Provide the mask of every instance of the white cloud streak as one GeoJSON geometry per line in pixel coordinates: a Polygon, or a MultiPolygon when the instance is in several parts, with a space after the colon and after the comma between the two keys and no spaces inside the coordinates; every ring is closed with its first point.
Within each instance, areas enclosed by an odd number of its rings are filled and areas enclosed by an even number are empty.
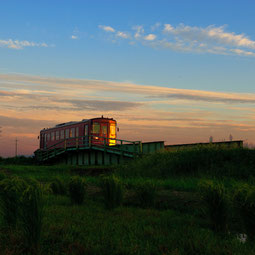
{"type": "Polygon", "coordinates": [[[103,30],[107,32],[111,32],[114,33],[115,31],[115,29],[110,26],[99,25],[98,27],[103,30]]]}
{"type": "Polygon", "coordinates": [[[205,53],[221,55],[231,55],[251,57],[255,57],[255,41],[244,34],[240,34],[225,31],[227,26],[221,26],[217,27],[212,25],[206,27],[188,26],[181,24],[174,26],[170,24],[165,24],[162,30],[160,23],[157,23],[151,27],[149,32],[154,32],[152,33],[145,33],[144,26],[140,25],[134,26],[130,32],[125,32],[117,31],[111,27],[107,26],[98,26],[107,32],[111,32],[115,34],[116,38],[120,38],[129,39],[129,44],[134,45],[138,42],[146,46],[149,46],[155,48],[165,48],[174,51],[196,53],[205,53]]]}
{"type": "Polygon", "coordinates": [[[9,40],[0,40],[0,47],[8,48],[13,49],[19,50],[20,49],[24,49],[26,47],[47,47],[49,46],[45,43],[40,43],[30,42],[26,40],[22,41],[18,40],[7,39],[9,40]]]}

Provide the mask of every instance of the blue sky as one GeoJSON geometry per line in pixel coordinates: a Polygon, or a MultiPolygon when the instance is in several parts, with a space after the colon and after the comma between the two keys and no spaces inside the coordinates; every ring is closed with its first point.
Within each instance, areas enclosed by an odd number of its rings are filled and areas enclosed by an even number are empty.
{"type": "Polygon", "coordinates": [[[254,20],[255,1],[249,1],[2,1],[0,11],[1,22],[0,40],[8,40],[8,39],[41,43],[46,43],[49,47],[27,47],[22,50],[16,50],[0,48],[1,59],[0,68],[12,72],[17,72],[40,75],[116,81],[131,81],[138,84],[147,84],[181,88],[221,91],[254,92],[254,57],[231,55],[176,51],[164,48],[154,48],[137,43],[131,46],[129,40],[117,40],[113,43],[108,32],[104,32],[99,26],[110,26],[116,30],[132,33],[135,26],[142,26],[146,34],[153,33],[151,27],[160,22],[160,27],[156,33],[161,35],[165,23],[177,27],[181,24],[192,28],[197,27],[202,29],[209,26],[220,27],[224,26],[224,32],[238,35],[242,34],[255,41],[254,20]],[[71,39],[72,35],[77,36],[77,40],[71,39]]]}
{"type": "MultiPolygon", "coordinates": [[[[23,1],[1,1],[0,6],[0,74],[0,125],[9,137],[22,136],[28,145],[22,152],[28,153],[37,147],[37,141],[33,139],[42,127],[59,122],[97,116],[104,113],[117,119],[123,126],[122,138],[152,140],[164,140],[169,143],[204,142],[211,135],[220,140],[225,139],[231,131],[233,137],[255,143],[254,129],[255,79],[254,73],[255,65],[255,2],[251,0],[239,1],[232,0],[212,1],[161,1],[134,1],[130,0],[102,1],[27,1],[23,1]],[[158,125],[161,135],[149,127],[154,124],[158,125]],[[129,129],[130,123],[137,127],[136,133],[129,129]],[[29,119],[34,123],[33,130],[27,124],[29,119]],[[16,126],[21,119],[25,120],[22,127],[16,126]]],[[[5,155],[11,155],[11,149],[5,155]]]]}

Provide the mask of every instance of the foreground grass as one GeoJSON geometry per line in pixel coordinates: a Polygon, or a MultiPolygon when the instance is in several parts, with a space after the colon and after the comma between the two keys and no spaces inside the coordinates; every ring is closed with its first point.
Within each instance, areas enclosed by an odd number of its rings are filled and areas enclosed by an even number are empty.
{"type": "MultiPolygon", "coordinates": [[[[0,172],[8,176],[16,175],[25,178],[33,178],[40,182],[44,191],[44,202],[45,206],[40,247],[41,254],[171,254],[175,255],[210,254],[255,254],[255,243],[249,241],[243,243],[237,238],[237,234],[243,233],[238,217],[229,207],[230,219],[227,233],[218,233],[214,232],[205,209],[199,190],[199,183],[210,180],[222,183],[229,194],[233,194],[236,186],[245,184],[254,185],[254,151],[235,149],[228,151],[215,151],[211,149],[199,152],[201,161],[194,151],[169,153],[155,154],[133,162],[128,165],[115,168],[110,167],[106,172],[114,172],[123,184],[125,192],[123,206],[112,210],[105,209],[102,191],[100,187],[102,168],[71,167],[60,165],[56,166],[0,165],[0,172]],[[75,175],[80,175],[86,183],[87,187],[84,203],[78,206],[72,204],[68,192],[68,185],[70,178],[75,175]],[[152,182],[157,191],[155,202],[151,208],[143,209],[136,194],[136,189],[146,182],[152,182]],[[67,191],[65,195],[54,195],[49,190],[50,184],[57,178],[62,181],[67,191]],[[244,173],[239,173],[237,168],[242,164],[240,171],[246,169],[244,173]],[[242,162],[236,165],[238,160],[242,162]]],[[[24,246],[24,239],[19,230],[8,230],[0,223],[0,254],[28,254],[24,246]]]]}

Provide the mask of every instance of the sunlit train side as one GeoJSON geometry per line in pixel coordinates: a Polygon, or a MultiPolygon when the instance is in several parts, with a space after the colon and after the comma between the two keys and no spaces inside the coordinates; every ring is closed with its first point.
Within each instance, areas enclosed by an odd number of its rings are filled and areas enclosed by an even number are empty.
{"type": "Polygon", "coordinates": [[[101,118],[85,119],[79,122],[71,122],[63,123],[59,124],[54,127],[44,129],[40,131],[40,149],[46,149],[54,147],[57,148],[66,147],[85,146],[89,144],[96,145],[106,145],[111,146],[116,145],[116,128],[117,122],[112,118],[105,118],[102,116],[101,118]]]}

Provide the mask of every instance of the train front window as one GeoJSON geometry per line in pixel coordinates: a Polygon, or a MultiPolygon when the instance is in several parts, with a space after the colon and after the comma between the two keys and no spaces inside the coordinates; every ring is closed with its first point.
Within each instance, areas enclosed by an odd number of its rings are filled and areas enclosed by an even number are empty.
{"type": "Polygon", "coordinates": [[[102,126],[102,132],[103,136],[107,136],[107,126],[103,125],[105,126],[102,126]]]}
{"type": "Polygon", "coordinates": [[[111,124],[110,127],[110,135],[113,137],[115,137],[116,133],[116,128],[115,124],[111,124]]]}
{"type": "Polygon", "coordinates": [[[100,133],[100,124],[98,123],[93,123],[92,132],[98,134],[100,133]]]}

